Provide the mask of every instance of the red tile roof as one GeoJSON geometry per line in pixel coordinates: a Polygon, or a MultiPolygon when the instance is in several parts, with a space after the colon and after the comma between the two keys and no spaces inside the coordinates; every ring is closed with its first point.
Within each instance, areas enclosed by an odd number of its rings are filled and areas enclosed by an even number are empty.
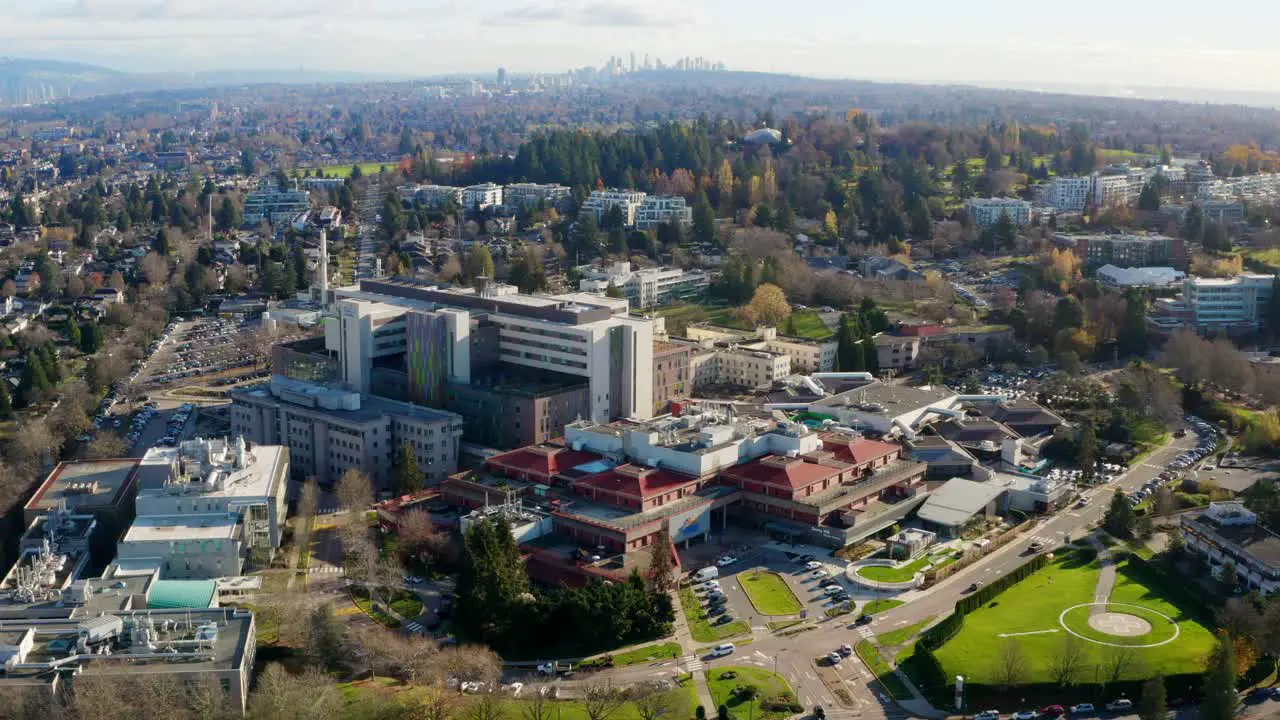
{"type": "Polygon", "coordinates": [[[581,488],[591,488],[646,499],[675,489],[679,487],[698,483],[696,478],[664,469],[625,464],[608,471],[577,480],[575,484],[581,488]]]}
{"type": "Polygon", "coordinates": [[[549,478],[583,464],[602,459],[599,454],[554,446],[530,446],[494,456],[486,460],[486,465],[511,472],[535,474],[549,478]]]}
{"type": "Polygon", "coordinates": [[[901,450],[901,445],[863,438],[850,439],[848,435],[840,433],[829,433],[821,436],[825,450],[832,452],[836,459],[857,465],[861,465],[887,457],[901,450]]]}
{"type": "Polygon", "coordinates": [[[727,469],[720,474],[733,482],[753,482],[794,489],[803,488],[839,474],[842,469],[792,458],[771,455],[727,469]]]}

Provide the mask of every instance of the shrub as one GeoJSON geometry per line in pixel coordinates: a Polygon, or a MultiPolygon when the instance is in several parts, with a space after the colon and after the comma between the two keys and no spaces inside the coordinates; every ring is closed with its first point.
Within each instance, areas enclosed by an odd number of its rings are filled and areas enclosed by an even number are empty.
{"type": "Polygon", "coordinates": [[[825,720],[825,712],[822,706],[815,706],[814,709],[813,714],[816,720],[825,720]]]}
{"type": "Polygon", "coordinates": [[[733,691],[735,696],[736,697],[744,701],[748,701],[754,699],[759,693],[759,689],[756,685],[750,684],[737,686],[733,691]]]}
{"type": "Polygon", "coordinates": [[[730,715],[727,706],[723,704],[718,706],[717,712],[718,720],[730,720],[730,715]]]}
{"type": "Polygon", "coordinates": [[[695,716],[696,720],[705,720],[706,716],[706,712],[704,707],[702,705],[698,705],[695,709],[695,716]]]}

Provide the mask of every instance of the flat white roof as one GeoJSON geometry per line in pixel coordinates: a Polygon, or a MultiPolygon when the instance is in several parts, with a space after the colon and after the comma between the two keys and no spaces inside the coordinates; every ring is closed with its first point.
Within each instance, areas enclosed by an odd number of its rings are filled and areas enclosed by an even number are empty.
{"type": "Polygon", "coordinates": [[[137,517],[125,536],[123,542],[188,541],[211,540],[233,540],[238,524],[237,520],[224,514],[185,514],[183,515],[162,515],[137,517]]]}
{"type": "MultiPolygon", "coordinates": [[[[250,461],[245,468],[235,469],[228,465],[216,463],[212,466],[227,473],[221,489],[202,490],[203,485],[193,485],[188,495],[192,497],[266,498],[272,495],[272,481],[277,475],[284,448],[276,445],[255,445],[248,452],[250,461]]],[[[173,484],[165,485],[164,480],[169,476],[169,466],[177,457],[180,450],[176,447],[159,447],[148,450],[143,459],[144,480],[139,490],[139,497],[161,497],[174,495],[176,489],[173,484]]]]}

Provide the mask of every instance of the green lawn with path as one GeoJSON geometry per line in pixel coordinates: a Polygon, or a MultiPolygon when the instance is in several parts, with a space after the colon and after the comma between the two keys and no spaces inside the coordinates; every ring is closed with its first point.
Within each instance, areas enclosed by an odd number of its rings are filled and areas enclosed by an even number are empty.
{"type": "MultiPolygon", "coordinates": [[[[1028,662],[1028,683],[1051,682],[1053,660],[1067,637],[1058,617],[1074,606],[1093,602],[1099,570],[1098,563],[1073,553],[1059,559],[991,600],[986,606],[966,616],[962,630],[934,653],[947,678],[963,673],[975,683],[996,684],[1003,642],[1017,642],[1028,662]]],[[[1135,660],[1131,669],[1121,674],[1123,679],[1143,678],[1158,672],[1166,675],[1200,672],[1214,642],[1211,632],[1164,592],[1141,582],[1123,563],[1118,567],[1117,580],[1109,602],[1137,605],[1174,618],[1180,631],[1177,639],[1158,647],[1134,648],[1135,660]]],[[[1096,667],[1105,665],[1114,648],[1086,640],[1085,674],[1092,677],[1096,667]]],[[[1170,633],[1158,626],[1147,638],[1153,643],[1167,638],[1170,633]]],[[[1087,614],[1072,615],[1072,628],[1087,627],[1087,614]]],[[[1116,644],[1134,644],[1134,638],[1116,644]]]]}
{"type": "Polygon", "coordinates": [[[856,645],[855,650],[858,655],[882,684],[888,693],[896,699],[908,699],[913,696],[902,680],[881,656],[876,647],[869,640],[862,640],[856,645]]]}
{"type": "Polygon", "coordinates": [[[739,573],[737,579],[758,613],[771,616],[799,614],[803,607],[782,577],[774,572],[752,570],[739,573]]]}
{"type": "Polygon", "coordinates": [[[626,651],[611,654],[614,667],[618,667],[659,660],[676,658],[682,654],[680,646],[677,642],[664,642],[666,643],[653,644],[631,649],[626,651]]]}
{"type": "MultiPolygon", "coordinates": [[[[321,167],[324,177],[331,178],[350,178],[354,166],[359,165],[363,177],[378,175],[384,166],[389,170],[395,170],[398,162],[361,162],[327,166],[321,167]]],[[[308,177],[314,176],[315,168],[310,167],[296,169],[293,174],[308,177]]]]}
{"type": "Polygon", "coordinates": [[[705,643],[714,643],[733,636],[749,632],[750,628],[745,621],[737,620],[721,625],[713,625],[711,617],[706,612],[693,590],[689,587],[681,588],[680,595],[681,602],[692,637],[695,641],[705,643]]]}
{"type": "MultiPolygon", "coordinates": [[[[338,686],[346,705],[341,716],[343,720],[380,720],[387,715],[371,715],[369,710],[378,711],[382,709],[379,704],[370,702],[371,698],[380,694],[393,696],[401,707],[411,707],[429,691],[425,688],[403,686],[388,677],[342,684],[338,686]]],[[[672,692],[672,706],[666,718],[691,718],[697,702],[696,685],[688,675],[672,692]]],[[[548,703],[547,716],[556,720],[590,720],[584,703],[577,700],[553,700],[548,703]]],[[[529,701],[523,698],[503,698],[504,715],[508,718],[526,718],[529,701]]],[[[626,702],[614,713],[607,720],[642,720],[641,714],[633,702],[626,702]]],[[[477,696],[464,695],[457,697],[456,717],[467,717],[472,713],[471,704],[477,701],[477,696]]]]}
{"type": "Polygon", "coordinates": [[[779,332],[787,332],[794,331],[794,336],[814,340],[824,340],[829,338],[835,333],[823,322],[819,313],[813,310],[795,310],[792,315],[789,325],[784,325],[779,332]]]}
{"type": "Polygon", "coordinates": [[[924,555],[917,559],[896,567],[882,566],[865,566],[858,568],[857,573],[862,577],[876,582],[893,583],[900,583],[910,581],[915,574],[923,570],[931,561],[930,556],[924,555]]]}
{"type": "Polygon", "coordinates": [[[708,708],[708,716],[713,716],[719,705],[725,705],[732,716],[740,720],[762,719],[767,720],[779,720],[790,717],[791,713],[786,711],[765,711],[762,707],[762,701],[785,693],[792,694],[792,688],[784,677],[765,669],[747,666],[717,666],[706,671],[708,686],[716,708],[708,708]],[[737,688],[748,685],[757,687],[758,691],[749,701],[736,693],[737,688]]]}
{"type": "Polygon", "coordinates": [[[868,602],[862,609],[863,613],[869,615],[875,615],[892,609],[905,604],[904,601],[893,599],[878,599],[868,602]]]}

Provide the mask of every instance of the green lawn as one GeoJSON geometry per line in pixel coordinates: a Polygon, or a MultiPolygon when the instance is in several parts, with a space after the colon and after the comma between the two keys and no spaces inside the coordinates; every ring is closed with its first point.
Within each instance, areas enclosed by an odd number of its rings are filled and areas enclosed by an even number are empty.
{"type": "MultiPolygon", "coordinates": [[[[799,310],[793,312],[791,324],[794,328],[794,336],[804,338],[816,340],[824,340],[829,338],[834,334],[822,320],[818,312],[813,310],[799,310]]],[[[787,330],[788,326],[784,325],[783,331],[787,330]]]]}
{"type": "Polygon", "coordinates": [[[772,572],[748,571],[737,574],[737,579],[759,614],[768,615],[790,615],[799,613],[804,608],[780,575],[772,572]]]}
{"type": "Polygon", "coordinates": [[[667,642],[665,643],[647,645],[623,652],[611,654],[614,667],[619,667],[652,661],[676,658],[682,654],[680,646],[677,642],[667,642]]]}
{"type": "Polygon", "coordinates": [[[904,601],[893,599],[878,599],[868,603],[863,607],[862,612],[868,615],[875,615],[905,604],[904,601]]]}
{"type": "Polygon", "coordinates": [[[856,573],[865,578],[876,582],[895,583],[907,582],[912,579],[916,573],[924,569],[932,561],[928,555],[924,555],[908,563],[897,567],[877,566],[865,566],[858,569],[856,573]]]}
{"type": "Polygon", "coordinates": [[[910,625],[876,636],[876,640],[879,645],[887,647],[891,647],[901,645],[912,639],[915,635],[923,630],[934,618],[930,617],[920,622],[910,625]]]}
{"type": "Polygon", "coordinates": [[[408,620],[415,618],[421,614],[423,609],[423,604],[412,592],[405,592],[390,602],[391,608],[408,620]]]}
{"type": "Polygon", "coordinates": [[[396,628],[400,627],[400,622],[393,617],[385,613],[380,606],[375,606],[372,601],[367,598],[358,596],[354,596],[353,598],[356,605],[364,612],[379,623],[389,628],[396,628]]]}
{"type": "MultiPolygon", "coordinates": [[[[364,162],[341,165],[324,166],[322,169],[325,177],[334,178],[349,178],[352,174],[353,165],[359,165],[363,176],[371,176],[379,174],[380,170],[384,166],[391,170],[396,168],[397,162],[364,162]]],[[[305,171],[306,176],[314,176],[314,168],[300,168],[293,174],[297,175],[299,171],[305,171]]]]}
{"type": "Polygon", "coordinates": [[[797,619],[790,619],[792,620],[770,621],[765,624],[772,631],[778,631],[786,629],[799,624],[804,621],[797,619]]]}
{"type": "MultiPolygon", "coordinates": [[[[962,630],[935,653],[946,678],[962,673],[976,683],[996,684],[1003,642],[1017,642],[1028,661],[1028,683],[1051,681],[1051,666],[1066,636],[1057,618],[1074,605],[1092,602],[1098,574],[1097,562],[1086,562],[1072,553],[1003,592],[983,608],[966,616],[962,630]],[[1037,633],[1005,639],[1000,634],[1037,633]]],[[[1122,680],[1146,677],[1157,672],[1167,674],[1200,672],[1214,641],[1211,632],[1175,604],[1162,592],[1138,582],[1122,564],[1110,601],[1141,606],[1175,618],[1180,634],[1176,640],[1160,647],[1135,649],[1136,663],[1122,675],[1122,680]]],[[[1089,642],[1083,673],[1092,678],[1097,667],[1104,666],[1112,648],[1089,642]]],[[[1158,628],[1148,637],[1156,641],[1169,635],[1158,628]]]]}
{"type": "Polygon", "coordinates": [[[709,690],[717,708],[708,708],[708,715],[712,716],[720,705],[725,705],[732,716],[742,720],[757,718],[765,720],[778,720],[789,717],[792,713],[784,711],[764,711],[761,701],[784,694],[791,694],[792,690],[785,678],[765,669],[745,666],[724,666],[707,670],[709,690]],[[754,685],[759,691],[748,701],[734,692],[738,687],[754,685]]]}
{"type": "MultiPolygon", "coordinates": [[[[383,678],[376,680],[367,680],[356,683],[345,683],[338,686],[347,705],[341,717],[346,720],[376,720],[367,713],[366,708],[379,708],[377,704],[368,702],[378,694],[393,693],[398,704],[408,707],[424,692],[423,688],[401,686],[393,680],[383,678]]],[[[696,686],[686,675],[684,681],[672,691],[672,709],[666,717],[674,719],[693,717],[693,708],[697,705],[696,686]]],[[[589,720],[584,703],[574,700],[551,701],[548,716],[557,720],[589,720]]],[[[525,717],[527,700],[519,698],[506,698],[502,704],[503,716],[509,720],[525,717]]],[[[609,720],[643,720],[634,703],[626,702],[616,712],[609,716],[609,720]]],[[[458,703],[454,717],[467,717],[471,715],[470,704],[476,700],[475,696],[466,695],[456,698],[458,703]]]]}
{"type": "Polygon", "coordinates": [[[722,625],[712,625],[711,620],[698,600],[692,588],[687,587],[680,590],[680,598],[693,639],[698,642],[709,643],[714,643],[735,635],[747,633],[750,629],[747,623],[741,619],[722,625]]]}
{"type": "Polygon", "coordinates": [[[902,680],[881,656],[876,647],[869,640],[862,640],[856,645],[855,650],[859,656],[885,688],[887,692],[896,699],[908,699],[913,696],[902,680]]]}

